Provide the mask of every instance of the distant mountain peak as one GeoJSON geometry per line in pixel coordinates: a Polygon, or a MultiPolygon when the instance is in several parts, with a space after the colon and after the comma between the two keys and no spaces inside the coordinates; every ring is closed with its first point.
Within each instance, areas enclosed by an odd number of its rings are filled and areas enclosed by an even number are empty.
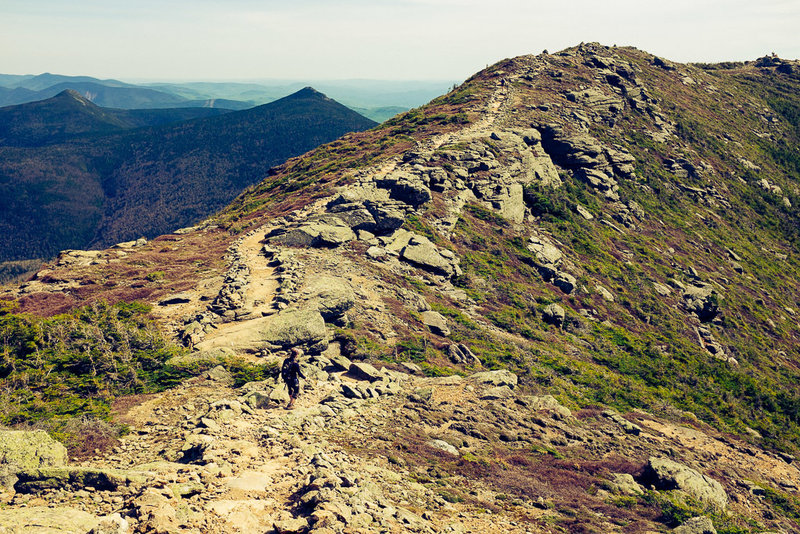
{"type": "Polygon", "coordinates": [[[90,101],[87,99],[77,91],[72,89],[65,89],[52,98],[71,98],[86,102],[90,101]]]}
{"type": "Polygon", "coordinates": [[[312,86],[308,86],[288,96],[287,98],[309,98],[313,97],[318,98],[323,98],[327,99],[328,97],[324,94],[311,87],[312,86]]]}

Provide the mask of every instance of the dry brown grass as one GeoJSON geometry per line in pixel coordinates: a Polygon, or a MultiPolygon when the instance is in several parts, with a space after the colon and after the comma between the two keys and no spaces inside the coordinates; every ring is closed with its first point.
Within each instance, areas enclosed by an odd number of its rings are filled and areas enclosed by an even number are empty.
{"type": "Polygon", "coordinates": [[[57,292],[40,292],[24,295],[19,299],[20,311],[46,317],[66,312],[99,301],[105,301],[110,303],[139,301],[151,302],[170,294],[188,290],[196,286],[198,280],[224,272],[226,266],[223,258],[226,249],[233,237],[224,231],[212,230],[177,236],[169,235],[156,238],[143,247],[132,252],[117,263],[92,265],[84,267],[67,266],[61,267],[49,266],[52,272],[41,278],[42,283],[78,282],[77,287],[57,292]]]}

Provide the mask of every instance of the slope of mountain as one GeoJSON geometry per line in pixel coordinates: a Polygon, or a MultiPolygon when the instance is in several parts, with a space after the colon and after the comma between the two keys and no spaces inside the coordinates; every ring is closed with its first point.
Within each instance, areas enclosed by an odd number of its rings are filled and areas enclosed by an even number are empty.
{"type": "Polygon", "coordinates": [[[146,88],[131,86],[116,87],[92,82],[65,82],[50,86],[37,92],[37,99],[44,99],[55,95],[65,90],[74,90],[97,105],[102,107],[132,109],[178,107],[183,107],[184,100],[162,92],[146,88]]]}
{"type": "Polygon", "coordinates": [[[106,135],[99,134],[163,116],[161,112],[105,110],[70,92],[52,100],[3,110],[7,120],[4,137],[15,142],[50,142],[49,146],[0,147],[0,169],[2,245],[2,261],[48,257],[65,248],[82,248],[92,243],[102,246],[142,236],[150,237],[192,223],[223,206],[246,187],[265,177],[270,167],[350,131],[368,128],[374,123],[309,88],[265,106],[229,114],[106,135]],[[63,136],[85,132],[91,135],[54,145],[60,129],[63,136]],[[46,112],[50,122],[38,124],[29,118],[37,111],[46,112]]]}
{"type": "Polygon", "coordinates": [[[108,197],[106,213],[93,241],[95,247],[133,238],[130,225],[136,220],[137,233],[150,237],[164,232],[166,228],[178,228],[197,221],[207,214],[225,205],[241,191],[264,177],[272,166],[347,133],[372,127],[374,123],[310,88],[306,88],[280,100],[254,108],[167,127],[160,130],[141,131],[125,136],[124,143],[130,150],[111,173],[105,175],[103,185],[108,197]],[[142,219],[142,213],[148,213],[146,220],[142,219]]]}
{"type": "Polygon", "coordinates": [[[107,133],[122,130],[131,127],[112,113],[97,106],[74,91],[66,90],[52,98],[27,104],[0,108],[0,146],[37,146],[60,142],[75,136],[92,133],[107,133]]]}
{"type": "Polygon", "coordinates": [[[51,414],[102,413],[112,392],[154,391],[183,380],[180,387],[148,397],[124,397],[115,406],[115,416],[133,430],[105,453],[87,435],[113,443],[111,428],[95,421],[49,423],[71,445],[76,461],[49,471],[12,466],[14,495],[0,514],[0,520],[17,521],[53,506],[63,518],[75,513],[71,491],[108,479],[96,500],[84,507],[87,521],[125,521],[134,532],[270,531],[283,532],[800,532],[800,400],[798,214],[800,167],[800,63],[769,57],[746,63],[683,66],[638,50],[587,44],[560,52],[505,60],[477,74],[452,92],[367,132],[353,133],[286,162],[211,219],[191,230],[104,251],[64,253],[24,285],[6,288],[2,315],[6,360],[3,418],[10,424],[51,414]],[[284,388],[274,377],[282,356],[292,346],[304,347],[305,388],[295,412],[283,412],[284,388]]]}
{"type": "Polygon", "coordinates": [[[126,110],[101,107],[72,90],[66,90],[49,99],[0,108],[0,146],[32,147],[58,143],[77,137],[92,134],[101,134],[148,126],[156,126],[228,113],[231,109],[215,108],[175,108],[126,110]]]}

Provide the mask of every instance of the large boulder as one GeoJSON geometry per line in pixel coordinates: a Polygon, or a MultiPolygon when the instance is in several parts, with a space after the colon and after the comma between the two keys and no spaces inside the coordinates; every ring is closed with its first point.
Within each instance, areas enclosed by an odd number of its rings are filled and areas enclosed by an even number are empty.
{"type": "Polygon", "coordinates": [[[287,348],[299,345],[305,345],[311,347],[327,346],[327,332],[324,319],[316,308],[307,309],[287,309],[273,316],[262,333],[263,342],[282,348],[287,348]]]}
{"type": "Polygon", "coordinates": [[[365,205],[375,220],[375,225],[374,229],[370,230],[377,234],[382,235],[390,234],[401,227],[405,221],[407,205],[399,201],[391,201],[387,202],[366,202],[365,205]]]}
{"type": "Polygon", "coordinates": [[[542,145],[545,150],[552,158],[554,162],[564,167],[572,168],[581,167],[597,167],[607,164],[603,147],[597,140],[585,133],[570,134],[561,127],[556,125],[549,125],[542,130],[542,145]]]}
{"type": "Polygon", "coordinates": [[[370,364],[365,362],[352,362],[347,373],[353,377],[360,380],[367,380],[371,382],[381,380],[385,377],[380,371],[370,364]]]}
{"type": "Polygon", "coordinates": [[[517,375],[510,371],[506,370],[495,370],[476,373],[470,376],[469,379],[480,385],[493,386],[493,387],[506,386],[513,389],[517,386],[518,380],[517,375]]]}
{"type": "Polygon", "coordinates": [[[721,484],[715,480],[683,464],[664,458],[650,457],[644,477],[658,489],[663,490],[680,490],[700,501],[720,510],[724,510],[727,504],[728,497],[721,484]]]}
{"type": "Polygon", "coordinates": [[[713,525],[712,521],[707,517],[699,516],[690,519],[672,531],[675,534],[717,534],[717,532],[713,525]]]}
{"type": "Polygon", "coordinates": [[[87,512],[72,508],[60,507],[33,506],[22,508],[8,508],[0,510],[0,532],[19,534],[85,534],[89,532],[120,532],[127,531],[127,522],[118,516],[114,517],[99,518],[87,512]]]}
{"type": "Polygon", "coordinates": [[[325,320],[331,320],[343,316],[355,303],[355,294],[349,283],[343,279],[334,277],[323,277],[316,280],[309,286],[308,291],[310,295],[309,301],[317,305],[319,312],[325,320]]]}
{"type": "Polygon", "coordinates": [[[527,212],[524,200],[523,189],[522,185],[512,180],[507,174],[492,176],[490,181],[476,183],[473,190],[477,197],[491,205],[493,209],[499,212],[501,216],[515,223],[522,223],[527,212]]]}
{"type": "Polygon", "coordinates": [[[4,430],[0,432],[0,465],[5,465],[13,468],[28,469],[47,467],[56,467],[65,465],[67,461],[67,451],[63,445],[53,439],[43,430],[26,431],[4,430]]]}
{"type": "Polygon", "coordinates": [[[334,247],[356,239],[355,233],[347,223],[338,217],[328,215],[314,220],[308,221],[297,227],[286,229],[280,228],[267,235],[266,239],[268,243],[296,247],[334,247]]]}
{"type": "Polygon", "coordinates": [[[448,328],[446,318],[439,313],[434,311],[429,310],[421,312],[420,316],[423,324],[429,328],[434,334],[445,336],[451,335],[449,327],[448,328]]]}
{"type": "Polygon", "coordinates": [[[122,486],[133,484],[143,485],[147,482],[146,473],[130,472],[122,470],[79,467],[46,467],[21,470],[17,475],[18,481],[13,488],[20,493],[38,493],[55,489],[65,489],[78,490],[89,487],[104,491],[113,491],[122,486]]]}
{"type": "Polygon", "coordinates": [[[432,200],[432,194],[430,190],[419,175],[403,171],[395,171],[375,181],[378,186],[389,190],[390,196],[394,199],[410,205],[416,208],[432,200]]]}
{"type": "Polygon", "coordinates": [[[458,275],[462,272],[458,266],[458,260],[450,251],[442,250],[425,237],[416,235],[411,238],[406,246],[402,250],[401,255],[402,259],[419,267],[437,274],[448,276],[458,275]]]}
{"type": "Polygon", "coordinates": [[[327,208],[327,212],[334,213],[348,226],[354,230],[364,230],[371,231],[375,228],[376,222],[374,217],[366,207],[364,202],[352,202],[345,199],[336,199],[329,204],[327,208]]]}
{"type": "Polygon", "coordinates": [[[566,313],[563,307],[558,304],[553,303],[545,307],[542,312],[542,317],[545,322],[557,326],[561,326],[566,318],[566,313]]]}
{"type": "Polygon", "coordinates": [[[542,265],[549,265],[558,266],[563,259],[563,256],[557,247],[545,239],[538,236],[531,236],[527,247],[533,254],[538,263],[542,265]]]}

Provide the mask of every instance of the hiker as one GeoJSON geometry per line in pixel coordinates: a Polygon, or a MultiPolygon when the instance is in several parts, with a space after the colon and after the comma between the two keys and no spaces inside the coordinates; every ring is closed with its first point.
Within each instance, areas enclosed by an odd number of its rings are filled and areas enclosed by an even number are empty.
{"type": "Polygon", "coordinates": [[[287,410],[292,408],[296,398],[299,394],[299,378],[306,379],[299,367],[299,358],[304,353],[299,347],[293,347],[290,352],[289,356],[284,360],[281,369],[281,376],[287,386],[289,394],[290,400],[286,407],[287,410]]]}

